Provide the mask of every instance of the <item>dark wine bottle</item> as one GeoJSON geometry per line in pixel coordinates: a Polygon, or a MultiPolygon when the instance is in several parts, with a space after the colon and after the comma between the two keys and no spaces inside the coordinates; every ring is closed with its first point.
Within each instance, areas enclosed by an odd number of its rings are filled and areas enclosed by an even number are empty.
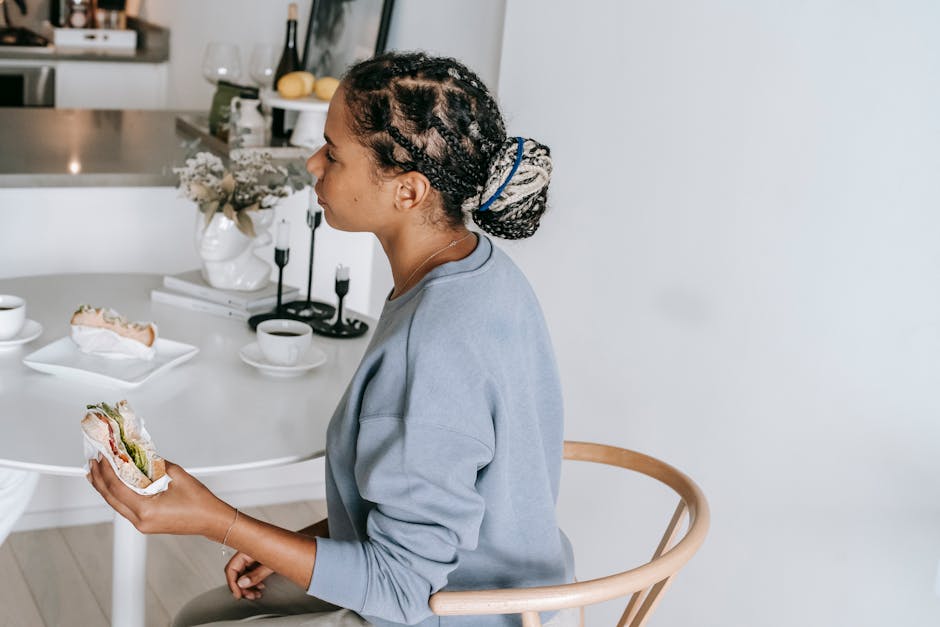
{"type": "MultiPolygon", "coordinates": [[[[296,3],[290,3],[286,37],[284,48],[274,76],[274,87],[276,88],[278,80],[286,74],[301,69],[296,40],[297,28],[297,17],[298,11],[296,3]]],[[[272,108],[272,136],[277,137],[286,137],[288,130],[285,126],[285,109],[272,108]]]]}

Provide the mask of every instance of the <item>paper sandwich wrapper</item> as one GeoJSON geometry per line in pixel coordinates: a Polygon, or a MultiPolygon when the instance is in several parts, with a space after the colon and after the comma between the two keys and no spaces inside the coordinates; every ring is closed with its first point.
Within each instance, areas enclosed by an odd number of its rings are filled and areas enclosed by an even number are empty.
{"type": "MultiPolygon", "coordinates": [[[[87,461],[95,459],[100,453],[103,459],[107,459],[115,473],[120,477],[116,464],[108,447],[91,439],[83,430],[82,430],[84,455],[87,461]]],[[[122,483],[140,495],[149,496],[166,491],[171,480],[168,474],[151,483],[144,489],[138,488],[129,484],[122,479],[122,483]]],[[[138,417],[140,434],[147,440],[151,440],[150,436],[145,427],[143,419],[138,417]]],[[[86,475],[90,470],[87,463],[84,467],[86,475]]]]}
{"type": "Polygon", "coordinates": [[[156,353],[155,345],[148,347],[138,341],[121,336],[109,329],[79,325],[71,325],[71,337],[82,352],[110,358],[123,359],[133,358],[151,361],[156,353]]]}

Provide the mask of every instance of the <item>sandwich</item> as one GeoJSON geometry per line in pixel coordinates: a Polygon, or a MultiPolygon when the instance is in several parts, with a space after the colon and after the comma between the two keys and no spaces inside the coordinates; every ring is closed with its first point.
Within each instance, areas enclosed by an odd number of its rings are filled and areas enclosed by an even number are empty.
{"type": "Polygon", "coordinates": [[[166,475],[165,461],[157,455],[149,435],[143,428],[142,420],[135,415],[126,401],[122,400],[114,406],[102,402],[95,405],[88,405],[86,413],[81,422],[82,429],[87,438],[96,444],[96,448],[108,454],[119,478],[132,488],[143,489],[166,475]]]}
{"type": "Polygon", "coordinates": [[[81,305],[73,314],[70,321],[70,325],[77,326],[106,329],[121,337],[136,341],[147,347],[152,347],[157,337],[157,328],[152,322],[132,322],[113,310],[93,307],[89,305],[81,305]]]}
{"type": "Polygon", "coordinates": [[[156,354],[157,326],[151,322],[132,322],[113,310],[82,305],[73,314],[70,320],[72,339],[82,352],[94,355],[111,358],[133,358],[147,360],[152,360],[156,354]]]}

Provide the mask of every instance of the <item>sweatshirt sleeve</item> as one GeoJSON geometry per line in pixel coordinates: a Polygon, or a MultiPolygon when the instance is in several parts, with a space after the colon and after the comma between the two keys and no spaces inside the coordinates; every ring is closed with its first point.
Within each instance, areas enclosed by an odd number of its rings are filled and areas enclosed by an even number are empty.
{"type": "Polygon", "coordinates": [[[477,470],[491,458],[491,451],[481,441],[441,426],[428,423],[410,424],[396,417],[376,417],[363,421],[356,473],[363,498],[376,504],[368,516],[367,539],[362,542],[318,538],[317,558],[309,592],[321,599],[353,609],[361,614],[409,624],[417,623],[431,615],[428,605],[429,596],[446,585],[448,575],[457,565],[457,549],[475,549],[485,504],[474,487],[477,470]]]}
{"type": "Polygon", "coordinates": [[[493,459],[494,437],[490,402],[479,378],[467,375],[467,366],[479,360],[454,343],[454,336],[446,334],[410,353],[407,376],[399,380],[397,398],[387,407],[399,410],[361,415],[356,447],[355,478],[362,499],[372,506],[367,516],[366,537],[356,541],[320,538],[309,593],[331,603],[357,611],[361,615],[412,625],[430,616],[428,597],[445,586],[449,575],[458,565],[458,552],[476,548],[486,504],[476,488],[478,473],[493,459]]]}

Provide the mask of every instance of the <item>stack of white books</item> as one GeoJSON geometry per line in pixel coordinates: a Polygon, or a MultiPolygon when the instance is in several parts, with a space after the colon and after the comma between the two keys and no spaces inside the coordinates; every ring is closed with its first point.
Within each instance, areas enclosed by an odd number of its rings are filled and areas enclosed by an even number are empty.
{"type": "MultiPolygon", "coordinates": [[[[172,305],[219,316],[245,320],[256,314],[273,310],[277,302],[277,284],[271,280],[262,288],[252,291],[241,291],[221,289],[210,286],[203,278],[199,269],[176,274],[164,276],[162,289],[152,289],[151,294],[151,301],[172,305]]],[[[297,300],[299,296],[299,288],[283,285],[282,304],[297,300]]]]}

